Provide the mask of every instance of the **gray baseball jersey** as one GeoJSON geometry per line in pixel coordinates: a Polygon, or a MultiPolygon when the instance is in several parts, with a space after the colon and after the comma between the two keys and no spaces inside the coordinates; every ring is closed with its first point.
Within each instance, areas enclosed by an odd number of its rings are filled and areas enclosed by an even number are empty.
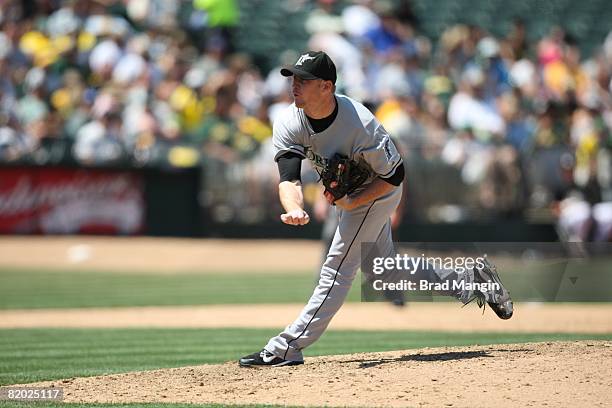
{"type": "Polygon", "coordinates": [[[391,176],[402,161],[401,157],[389,135],[375,117],[364,106],[348,97],[337,95],[338,113],[333,123],[326,129],[318,134],[314,132],[303,110],[292,104],[274,124],[273,139],[275,151],[275,159],[287,152],[294,152],[310,160],[313,165],[319,172],[323,170],[326,161],[338,152],[356,161],[369,170],[371,176],[362,187],[363,189],[378,176],[385,178],[391,176]]]}
{"type": "MultiPolygon", "coordinates": [[[[309,301],[296,320],[277,336],[270,339],[264,349],[286,360],[303,361],[302,350],[317,340],[323,333],[333,317],[342,305],[360,266],[361,242],[375,242],[380,255],[391,257],[396,256],[393,244],[390,217],[399,204],[402,192],[401,184],[386,195],[348,212],[336,207],[339,221],[330,249],[321,269],[319,281],[309,301]]],[[[370,177],[362,187],[366,188],[377,176],[389,178],[403,161],[389,135],[374,116],[361,104],[345,96],[337,95],[338,111],[336,118],[328,128],[318,134],[314,132],[303,110],[292,104],[274,124],[273,139],[275,150],[275,159],[287,152],[294,152],[310,160],[315,168],[321,171],[326,161],[338,152],[360,163],[370,171],[370,177]]]]}

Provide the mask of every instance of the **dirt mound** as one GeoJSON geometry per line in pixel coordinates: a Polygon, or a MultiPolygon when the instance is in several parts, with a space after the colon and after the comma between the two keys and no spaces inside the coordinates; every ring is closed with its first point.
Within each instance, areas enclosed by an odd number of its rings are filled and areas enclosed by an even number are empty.
{"type": "Polygon", "coordinates": [[[318,241],[304,240],[232,240],[131,237],[97,237],[93,236],[39,237],[34,236],[16,237],[0,237],[0,267],[34,268],[59,272],[66,271],[101,271],[106,272],[160,274],[224,272],[255,273],[285,273],[310,271],[314,272],[319,268],[321,245],[318,241]]]}
{"type": "Polygon", "coordinates": [[[36,385],[63,387],[66,402],[110,403],[149,402],[306,405],[329,406],[439,406],[465,407],[566,406],[570,403],[576,406],[604,406],[612,400],[612,342],[582,341],[440,348],[308,358],[305,365],[294,367],[247,369],[238,367],[235,362],[113,375],[41,383],[36,385]]]}

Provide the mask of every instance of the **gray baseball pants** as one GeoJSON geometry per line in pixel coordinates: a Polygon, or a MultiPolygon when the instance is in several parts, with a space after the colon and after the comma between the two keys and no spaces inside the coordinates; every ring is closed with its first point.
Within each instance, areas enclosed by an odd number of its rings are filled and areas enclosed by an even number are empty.
{"type": "MultiPolygon", "coordinates": [[[[270,339],[264,349],[285,360],[303,361],[302,350],[318,340],[344,302],[361,262],[361,242],[375,242],[379,256],[394,257],[396,252],[393,244],[390,217],[399,204],[402,193],[401,185],[393,191],[369,204],[347,212],[339,209],[339,224],[327,257],[321,269],[319,282],[307,304],[302,310],[298,318],[278,335],[270,339]]],[[[445,281],[455,271],[429,269],[425,271],[420,270],[417,276],[422,279],[425,275],[430,282],[445,281]]],[[[459,298],[459,293],[444,293],[459,298]]]]}

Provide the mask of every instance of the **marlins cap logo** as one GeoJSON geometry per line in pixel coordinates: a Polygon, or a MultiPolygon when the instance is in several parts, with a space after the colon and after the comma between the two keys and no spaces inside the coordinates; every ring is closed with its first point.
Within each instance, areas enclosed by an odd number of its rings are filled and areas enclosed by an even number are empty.
{"type": "Polygon", "coordinates": [[[298,65],[302,65],[305,61],[313,59],[315,59],[316,58],[307,54],[302,54],[304,55],[301,55],[295,65],[298,66],[298,65]]]}

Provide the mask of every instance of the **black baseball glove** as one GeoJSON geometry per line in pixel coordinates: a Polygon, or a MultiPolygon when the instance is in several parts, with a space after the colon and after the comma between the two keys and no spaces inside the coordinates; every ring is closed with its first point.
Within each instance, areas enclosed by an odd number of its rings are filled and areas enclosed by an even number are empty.
{"type": "Polygon", "coordinates": [[[335,201],[340,199],[346,195],[351,193],[365,182],[369,176],[369,172],[364,168],[354,161],[345,156],[336,153],[333,157],[328,160],[324,169],[320,175],[322,182],[325,187],[325,191],[331,193],[335,201]]]}

